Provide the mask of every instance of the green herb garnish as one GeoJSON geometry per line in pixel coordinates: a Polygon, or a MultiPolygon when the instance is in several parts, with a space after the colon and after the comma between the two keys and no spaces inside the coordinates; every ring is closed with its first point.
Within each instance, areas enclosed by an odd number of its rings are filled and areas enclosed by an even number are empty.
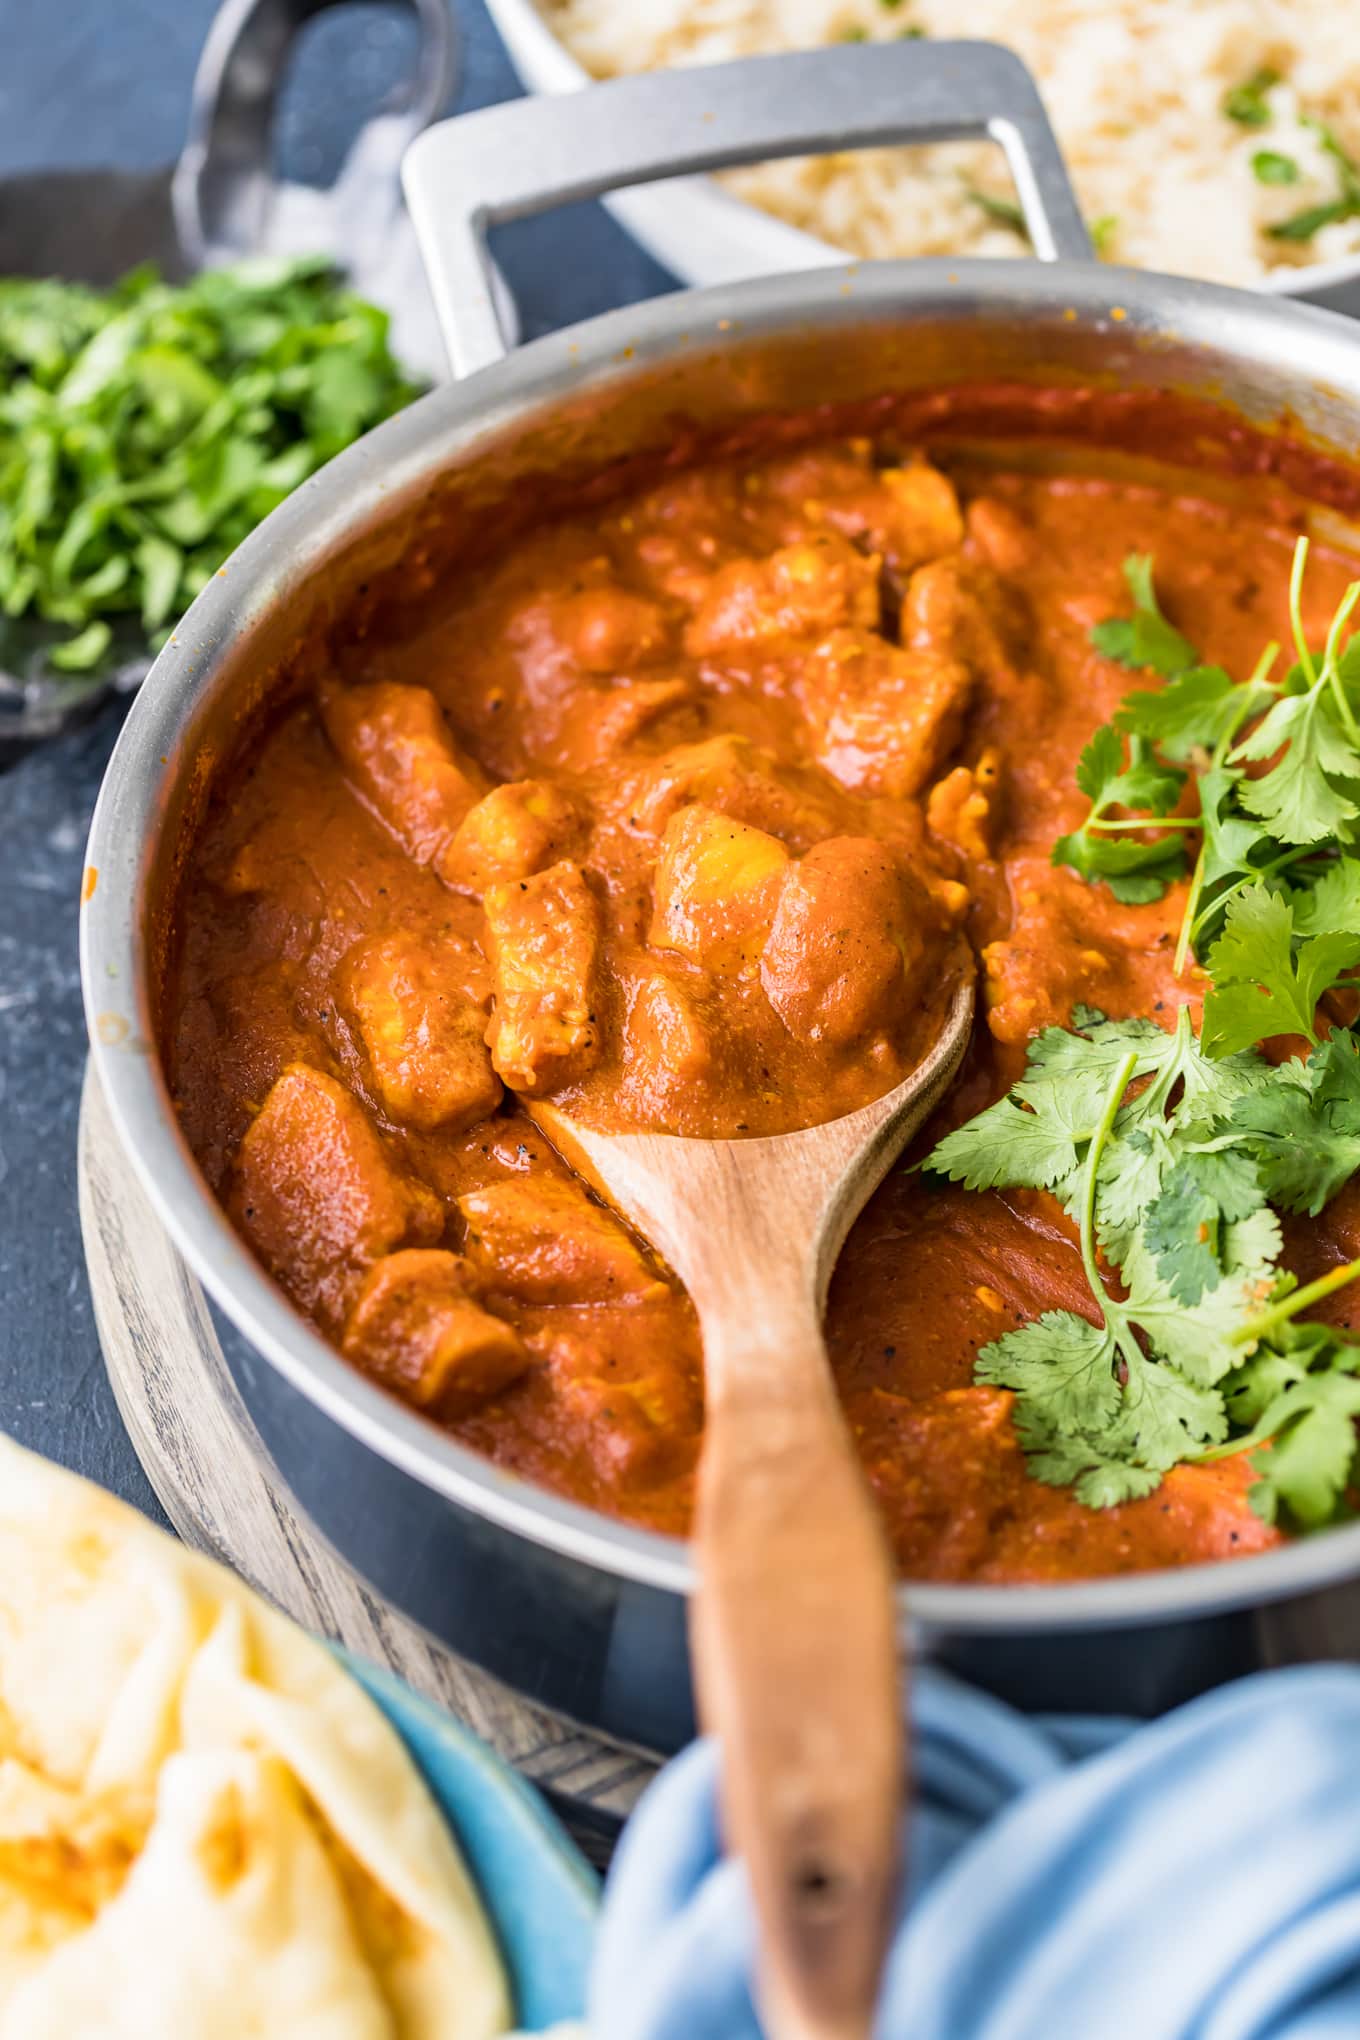
{"type": "Polygon", "coordinates": [[[1325,123],[1311,116],[1305,116],[1306,123],[1318,136],[1325,151],[1335,164],[1337,176],[1337,196],[1332,200],[1311,206],[1265,229],[1270,238],[1293,243],[1305,242],[1326,226],[1360,217],[1360,167],[1325,123]]]}
{"type": "Polygon", "coordinates": [[[1258,182],[1270,186],[1280,186],[1292,184],[1298,181],[1300,174],[1299,167],[1294,158],[1276,151],[1261,150],[1254,153],[1250,159],[1252,171],[1258,182]]]}
{"type": "Polygon", "coordinates": [[[925,1166],[971,1188],[1049,1189],[1077,1222],[1094,1316],[1053,1310],[982,1349],[976,1377],[1016,1393],[1015,1424],[1034,1475],[1098,1507],[1148,1494],[1175,1463],[1253,1449],[1253,1507],[1309,1528],[1336,1518],[1359,1479],[1355,1419],[1360,1416],[1360,1343],[1297,1317],[1360,1272],[1358,1261],[1302,1289],[1282,1266],[1279,1212],[1316,1215],[1360,1168],[1360,1040],[1327,1018],[1329,994],[1360,989],[1360,636],[1346,639],[1360,583],[1346,589],[1321,648],[1309,644],[1301,616],[1308,541],[1299,540],[1289,583],[1295,663],[1277,680],[1274,644],[1243,682],[1206,663],[1162,610],[1146,555],[1124,563],[1134,611],[1096,626],[1091,642],[1102,655],[1163,682],[1129,692],[1082,752],[1076,780],[1091,804],[1085,823],[1054,846],[1053,859],[1132,902],[1155,899],[1185,871],[1187,846],[1198,841],[1176,958],[1178,974],[1196,954],[1209,981],[1198,1039],[1185,1006],[1171,1034],[1147,1020],[1111,1022],[1085,1008],[1031,1042],[1026,1072],[1010,1094],[943,1140],[925,1166]],[[1259,1045],[1289,1039],[1304,1044],[1304,1055],[1269,1062],[1259,1045]]]}
{"type": "Polygon", "coordinates": [[[1094,627],[1091,643],[1105,656],[1134,669],[1148,668],[1168,678],[1195,664],[1195,651],[1183,635],[1172,627],[1161,612],[1153,583],[1153,562],[1150,555],[1132,554],[1124,561],[1124,576],[1135,604],[1132,617],[1111,619],[1094,627]]]}
{"type": "MultiPolygon", "coordinates": [[[[1346,590],[1320,652],[1311,649],[1302,630],[1301,597],[1308,547],[1302,539],[1295,550],[1290,600],[1297,661],[1279,681],[1271,678],[1279,648],[1270,645],[1248,679],[1238,684],[1221,668],[1200,663],[1193,645],[1165,618],[1156,597],[1150,560],[1136,554],[1125,565],[1135,613],[1095,626],[1091,643],[1105,656],[1164,677],[1165,686],[1132,691],[1087,745],[1076,778],[1092,804],[1083,826],[1060,840],[1051,854],[1092,882],[1105,881],[1125,902],[1156,899],[1186,870],[1185,849],[1198,842],[1177,954],[1178,973],[1193,954],[1217,977],[1213,951],[1229,912],[1248,889],[1262,887],[1288,905],[1290,953],[1299,958],[1308,939],[1341,932],[1360,923],[1337,918],[1360,897],[1360,642],[1344,635],[1360,597],[1360,582],[1346,590]]],[[[1236,996],[1216,1012],[1238,1010],[1231,1032],[1254,1010],[1263,1022],[1284,1012],[1265,998],[1244,1005],[1236,996]]],[[[1283,984],[1276,967],[1255,977],[1272,995],[1283,984]]],[[[1280,1023],[1274,1033],[1305,1031],[1280,1023]]]]}
{"type": "MultiPolygon", "coordinates": [[[[1360,1155],[1360,1066],[1351,1037],[1333,1038],[1303,1063],[1275,1067],[1253,1052],[1208,1056],[1183,1007],[1173,1034],[1144,1019],[1117,1023],[1079,1008],[1070,1030],[1049,1028],[1031,1044],[1025,1075],[1009,1095],[939,1143],[925,1166],[970,1188],[1023,1187],[1050,1189],[1077,1222],[1093,1317],[1055,1310],[985,1346],[978,1355],[976,1379],[1014,1391],[1016,1428],[1033,1476],[1097,1508],[1148,1495],[1174,1464],[1273,1441],[1257,1460],[1252,1504],[1272,1521],[1281,1509],[1309,1526],[1333,1516],[1351,1479],[1358,1443],[1351,1418],[1360,1411],[1360,1346],[1323,1327],[1293,1323],[1325,1290],[1318,1284],[1302,1290],[1278,1264],[1283,1236],[1271,1202],[1290,1209],[1319,1207],[1360,1155]]],[[[1326,1293],[1360,1274],[1359,1262],[1324,1279],[1326,1293]]]]}
{"type": "Polygon", "coordinates": [[[203,274],[181,289],[165,284],[149,268],[135,272],[107,293],[46,281],[0,280],[0,607],[7,617],[36,616],[71,631],[48,655],[58,668],[86,672],[97,666],[111,643],[110,619],[132,618],[153,643],[255,525],[318,466],[416,394],[388,352],[386,315],[336,285],[328,263],[259,261],[203,274]]]}
{"type": "Polygon", "coordinates": [[[1108,213],[1097,217],[1089,223],[1088,229],[1093,246],[1098,256],[1106,256],[1118,232],[1120,223],[1119,216],[1113,213],[1108,213]]]}
{"type": "Polygon", "coordinates": [[[1281,82],[1280,74],[1271,67],[1262,67],[1243,83],[1229,90],[1222,100],[1222,110],[1227,117],[1241,125],[1249,127],[1262,127],[1269,124],[1271,116],[1267,98],[1269,91],[1281,82]]]}

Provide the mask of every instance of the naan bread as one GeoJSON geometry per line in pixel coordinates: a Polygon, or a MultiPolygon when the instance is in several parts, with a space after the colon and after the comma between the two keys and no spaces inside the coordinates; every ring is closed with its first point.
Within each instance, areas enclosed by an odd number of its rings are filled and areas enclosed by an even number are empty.
{"type": "Polygon", "coordinates": [[[222,1570],[175,1543],[111,1497],[0,1438],[0,2040],[446,2040],[491,2040],[511,2023],[506,1980],[481,1904],[440,1814],[395,1731],[328,1653],[222,1570]]]}

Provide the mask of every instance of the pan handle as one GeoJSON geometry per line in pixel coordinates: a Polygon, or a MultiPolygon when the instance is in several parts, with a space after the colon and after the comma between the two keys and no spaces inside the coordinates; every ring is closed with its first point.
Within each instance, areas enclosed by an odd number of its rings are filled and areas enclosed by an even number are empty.
{"type": "MultiPolygon", "coordinates": [[[[276,184],[271,156],[278,96],[288,55],[306,24],[340,0],[224,0],[213,20],[195,76],[188,136],[173,176],[172,196],[178,235],[191,262],[197,267],[249,253],[262,245],[276,184]]],[[[457,73],[457,43],[446,0],[404,0],[405,8],[417,18],[420,40],[414,73],[404,88],[368,120],[351,146],[334,188],[337,200],[349,194],[368,203],[344,208],[348,233],[385,233],[398,203],[397,171],[408,144],[447,108],[457,73]]]]}
{"type": "Polygon", "coordinates": [[[462,376],[500,359],[507,351],[486,242],[487,228],[561,204],[633,185],[785,156],[905,142],[987,137],[1006,153],[1035,253],[1043,260],[1091,260],[1093,250],[1057,142],[1031,75],[1016,55],[998,44],[902,41],[749,58],[740,62],[633,76],[558,97],[514,101],[437,124],[415,140],[403,161],[403,182],[454,372],[462,376]]]}

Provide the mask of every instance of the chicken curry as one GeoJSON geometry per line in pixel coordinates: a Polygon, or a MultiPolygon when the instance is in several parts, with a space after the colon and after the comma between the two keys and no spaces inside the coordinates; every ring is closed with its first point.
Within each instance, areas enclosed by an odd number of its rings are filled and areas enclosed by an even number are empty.
{"type": "MultiPolygon", "coordinates": [[[[185,869],[167,997],[167,1066],[177,1109],[203,1172],[265,1268],[354,1365],[509,1470],[636,1523],[684,1532],[703,1420],[701,1358],[692,1309],[665,1267],[573,1176],[532,1122],[525,1102],[548,1097],[598,1126],[737,1137],[799,1128],[859,1107],[901,1080],[929,1048],[966,960],[981,959],[979,1022],[959,1083],[925,1146],[1009,1090],[1036,1035],[1082,1008],[1174,1026],[1178,1007],[1200,1005],[1203,974],[1174,967],[1188,877],[1124,902],[1050,856],[1090,807],[1075,778],[1082,747],[1129,687],[1129,673],[1092,645],[1092,627],[1125,607],[1124,560],[1152,555],[1165,608],[1204,655],[1239,673],[1289,627],[1290,517],[1097,471],[934,460],[884,439],[846,437],[703,463],[532,532],[491,565],[450,583],[419,626],[393,642],[356,638],[316,687],[286,695],[215,790],[185,869]]],[[[976,1378],[978,1349],[1055,1308],[1093,1315],[1075,1223],[1049,1189],[970,1189],[904,1166],[893,1173],[855,1226],[832,1284],[827,1332],[841,1398],[906,1576],[1019,1583],[1112,1573],[1260,1551],[1282,1534],[1247,1504],[1252,1476],[1241,1453],[1175,1466],[1147,1496],[1097,1510],[1027,1471],[1010,1390],[976,1378]]],[[[1290,1265],[1306,1282],[1356,1251],[1360,1200],[1344,1189],[1317,1224],[1292,1225],[1290,1265]]],[[[1347,564],[1315,549],[1306,599],[1316,629],[1335,609],[1347,564]]]]}

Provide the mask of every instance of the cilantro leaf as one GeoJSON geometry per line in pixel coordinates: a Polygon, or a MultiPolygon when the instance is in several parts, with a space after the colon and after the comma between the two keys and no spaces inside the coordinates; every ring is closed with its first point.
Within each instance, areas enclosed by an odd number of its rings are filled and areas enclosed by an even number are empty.
{"type": "Polygon", "coordinates": [[[1287,1211],[1317,1215],[1360,1167],[1360,1133],[1334,1127],[1305,1090],[1281,1084],[1242,1101],[1234,1112],[1234,1124],[1258,1158],[1263,1186],[1272,1203],[1287,1211]]]}
{"type": "Polygon", "coordinates": [[[1360,1042],[1352,1031],[1337,1030],[1309,1058],[1308,1070],[1316,1100],[1331,1116],[1331,1124],[1360,1136],[1360,1042]]]}
{"type": "Polygon", "coordinates": [[[1218,1443],[1227,1435],[1228,1422],[1222,1396],[1204,1381],[1191,1380],[1173,1361],[1144,1355],[1136,1345],[1122,1349],[1127,1375],[1115,1443],[1129,1456],[1162,1473],[1206,1445],[1218,1443]]]}
{"type": "Polygon", "coordinates": [[[1025,1107],[1012,1093],[942,1140],[928,1158],[927,1169],[974,1190],[1008,1187],[1051,1188],[1071,1174],[1077,1161],[1077,1145],[1071,1126],[1025,1107]]]}
{"type": "MultiPolygon", "coordinates": [[[[1260,1166],[1262,1183],[1271,1202],[1288,1211],[1316,1215],[1360,1168],[1360,1044],[1348,1033],[1336,1033],[1316,1050],[1298,1076],[1275,1084],[1241,1100],[1233,1107],[1230,1124],[1241,1135],[1260,1166]]],[[[1288,1072],[1300,1071],[1298,1064],[1290,1064],[1288,1072]]]]}
{"type": "Polygon", "coordinates": [[[1239,797],[1245,809],[1267,823],[1279,842],[1307,847],[1345,833],[1360,814],[1360,757],[1339,719],[1334,696],[1320,682],[1303,693],[1283,694],[1263,719],[1229,755],[1232,763],[1273,759],[1283,753],[1263,777],[1242,780],[1239,797]]]}
{"type": "Polygon", "coordinates": [[[1077,1034],[1057,1027],[1044,1030],[1030,1043],[1025,1074],[1007,1095],[938,1143],[924,1167],[974,1190],[1001,1187],[1056,1188],[1073,1176],[1095,1131],[1113,1073],[1129,1052],[1135,1054],[1134,1075],[1147,1075],[1164,1066],[1174,1052],[1174,1039],[1152,1021],[1110,1022],[1087,1009],[1087,1030],[1077,1034]]]}
{"type": "Polygon", "coordinates": [[[1062,1407],[1062,1430],[1077,1435],[1097,1433],[1111,1422],[1120,1407],[1120,1387],[1113,1370],[1116,1347],[1108,1329],[1068,1311],[1050,1311],[1028,1325],[1009,1332],[980,1350],[975,1377],[980,1383],[1008,1388],[1018,1396],[1016,1423],[1021,1439],[1051,1445],[1061,1432],[1053,1427],[1052,1409],[1055,1403],[1062,1407]]]}
{"type": "Polygon", "coordinates": [[[1318,1000],[1341,973],[1360,962],[1360,934],[1329,933],[1306,938],[1294,949],[1294,913],[1290,901],[1258,884],[1236,895],[1227,906],[1224,931],[1207,956],[1213,984],[1205,999],[1202,1038],[1209,1055],[1235,1053],[1268,1038],[1298,1034],[1314,1042],[1318,1000]]]}
{"type": "Polygon", "coordinates": [[[1231,1388],[1230,1407],[1235,1418],[1254,1423],[1249,1444],[1265,1442],[1250,1462],[1259,1479],[1248,1494],[1254,1510],[1270,1523],[1286,1517],[1304,1529],[1317,1528],[1335,1520],[1354,1481],[1360,1396],[1360,1345],[1315,1322],[1286,1325],[1275,1339],[1247,1362],[1231,1388]]]}
{"type": "Polygon", "coordinates": [[[1196,664],[1196,652],[1187,639],[1169,623],[1160,609],[1153,582],[1153,562],[1150,555],[1131,554],[1124,562],[1124,575],[1135,605],[1132,617],[1109,619],[1093,627],[1090,641],[1100,654],[1133,669],[1150,669],[1169,678],[1196,664]]]}
{"type": "MultiPolygon", "coordinates": [[[[1081,754],[1076,775],[1078,787],[1093,803],[1083,828],[1061,838],[1054,846],[1050,861],[1076,869],[1087,881],[1103,877],[1119,900],[1136,904],[1160,897],[1168,883],[1186,869],[1184,847],[1174,832],[1144,840],[1105,832],[1104,819],[1114,807],[1142,809],[1157,817],[1167,816],[1175,805],[1187,774],[1159,761],[1145,737],[1135,736],[1129,740],[1127,763],[1122,738],[1112,723],[1098,727],[1081,754]]],[[[1135,817],[1120,826],[1144,827],[1135,817]]]]}
{"type": "Polygon", "coordinates": [[[1276,1522],[1282,1505],[1305,1528],[1321,1527],[1329,1521],[1348,1482],[1356,1451],[1355,1419],[1360,1415],[1360,1383],[1348,1375],[1323,1375],[1306,1387],[1287,1392],[1267,1413],[1277,1440],[1254,1457],[1251,1464],[1261,1477],[1248,1493],[1252,1505],[1267,1521],[1276,1522]]]}
{"type": "Polygon", "coordinates": [[[1304,935],[1349,932],[1360,928],[1360,857],[1344,854],[1327,866],[1311,885],[1294,890],[1290,895],[1296,932],[1304,935]]]}
{"type": "Polygon", "coordinates": [[[1185,1153],[1168,1173],[1143,1215],[1141,1237],[1172,1297],[1186,1306],[1196,1304],[1205,1292],[1218,1286],[1223,1270],[1219,1256],[1226,1224],[1247,1218],[1266,1202],[1258,1169],[1247,1155],[1226,1150],[1185,1153]]]}
{"type": "Polygon", "coordinates": [[[1227,1224],[1222,1237],[1221,1258],[1225,1268],[1230,1274],[1253,1273],[1260,1281],[1267,1271],[1274,1271],[1283,1247],[1282,1229],[1277,1213],[1266,1204],[1244,1219],[1227,1224]]]}
{"type": "Polygon", "coordinates": [[[1236,684],[1225,670],[1217,666],[1194,665],[1176,673],[1162,689],[1137,689],[1123,698],[1112,720],[1115,728],[1129,735],[1139,735],[1156,744],[1166,758],[1183,765],[1192,761],[1199,752],[1212,752],[1224,737],[1230,736],[1254,713],[1260,712],[1274,699],[1273,690],[1236,684]]]}
{"type": "Polygon", "coordinates": [[[1143,1332],[1153,1356],[1174,1366],[1182,1378],[1202,1389],[1212,1388],[1235,1368],[1243,1356],[1233,1337],[1275,1283],[1274,1267],[1222,1275],[1191,1304],[1181,1303],[1161,1280],[1141,1239],[1120,1271],[1131,1287],[1122,1311],[1143,1332]]]}

